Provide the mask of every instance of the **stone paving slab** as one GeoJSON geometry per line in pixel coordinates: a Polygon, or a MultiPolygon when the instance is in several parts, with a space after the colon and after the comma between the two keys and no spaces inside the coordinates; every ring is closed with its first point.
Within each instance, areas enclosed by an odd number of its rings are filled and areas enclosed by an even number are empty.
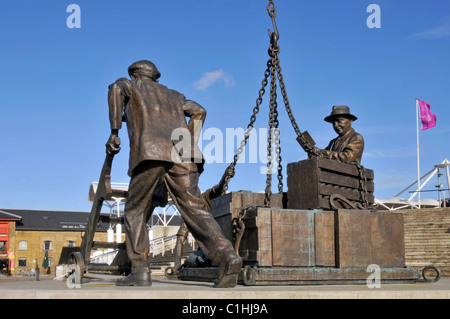
{"type": "Polygon", "coordinates": [[[24,278],[18,280],[0,278],[0,299],[224,299],[235,300],[240,299],[244,300],[282,299],[450,299],[450,278],[442,278],[436,283],[417,282],[410,284],[381,284],[381,288],[370,288],[365,285],[329,285],[307,286],[246,286],[240,285],[230,289],[221,289],[213,288],[213,284],[205,282],[183,281],[161,277],[153,278],[153,287],[115,287],[116,276],[87,274],[80,287],[69,287],[66,281],[56,280],[48,276],[41,276],[40,281],[24,278]]]}

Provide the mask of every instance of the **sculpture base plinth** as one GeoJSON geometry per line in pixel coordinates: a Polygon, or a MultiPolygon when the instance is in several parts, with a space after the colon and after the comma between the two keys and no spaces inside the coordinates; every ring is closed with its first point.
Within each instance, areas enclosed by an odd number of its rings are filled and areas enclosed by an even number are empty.
{"type": "MultiPolygon", "coordinates": [[[[285,207],[282,194],[278,194],[273,207],[260,207],[264,194],[256,194],[249,192],[228,193],[212,202],[211,212],[242,258],[244,266],[239,276],[239,283],[246,285],[277,285],[367,284],[371,277],[381,283],[403,283],[414,282],[421,278],[419,269],[411,269],[405,266],[403,213],[379,212],[365,210],[343,209],[328,211],[320,209],[299,210],[285,207]],[[237,219],[242,221],[244,231],[239,241],[233,230],[237,219]],[[241,213],[244,206],[245,212],[241,213]]],[[[178,273],[178,278],[182,280],[204,281],[211,282],[218,277],[218,268],[210,267],[182,267],[178,273]]]]}
{"type": "MultiPolygon", "coordinates": [[[[274,286],[297,285],[355,285],[376,283],[375,279],[376,275],[366,268],[343,268],[321,267],[300,267],[288,268],[270,267],[266,268],[250,267],[244,267],[239,275],[238,283],[247,286],[274,286]]],[[[386,284],[413,283],[420,279],[421,275],[419,270],[410,268],[380,268],[379,271],[380,284],[386,284]]],[[[191,281],[212,282],[217,278],[218,272],[218,267],[207,267],[203,268],[181,268],[178,274],[178,278],[182,280],[191,281]]]]}

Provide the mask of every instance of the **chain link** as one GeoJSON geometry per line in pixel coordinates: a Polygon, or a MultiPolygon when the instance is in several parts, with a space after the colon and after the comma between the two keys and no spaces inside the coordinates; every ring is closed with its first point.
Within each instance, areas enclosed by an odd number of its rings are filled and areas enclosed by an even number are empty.
{"type": "Polygon", "coordinates": [[[270,101],[269,121],[268,125],[269,127],[267,145],[267,165],[265,197],[265,203],[264,201],[266,207],[270,207],[271,201],[271,194],[272,196],[271,188],[272,170],[273,166],[272,161],[273,157],[272,152],[272,139],[274,123],[274,114],[276,107],[276,88],[277,90],[276,81],[276,76],[274,72],[274,66],[271,62],[271,78],[270,97],[270,101]]]}
{"type": "Polygon", "coordinates": [[[273,51],[276,55],[275,60],[275,66],[278,76],[278,78],[283,99],[287,113],[298,139],[302,141],[302,144],[305,150],[309,155],[313,155],[319,157],[323,157],[322,153],[316,150],[304,136],[301,131],[296,121],[291,108],[289,100],[287,96],[286,89],[282,72],[281,68],[278,54],[280,50],[278,49],[273,51]]]}
{"type": "MultiPolygon", "coordinates": [[[[251,208],[251,206],[246,206],[248,207],[243,207],[239,212],[237,217],[232,219],[233,238],[234,246],[236,253],[240,254],[239,253],[240,244],[244,234],[245,230],[245,224],[244,219],[246,215],[247,211],[247,210],[251,208]]],[[[248,251],[247,249],[245,256],[241,257],[244,259],[248,257],[248,251]]]]}
{"type": "MultiPolygon", "coordinates": [[[[267,68],[264,74],[264,78],[262,82],[262,87],[259,91],[259,95],[256,101],[256,105],[253,109],[253,113],[250,118],[250,123],[248,124],[246,132],[244,134],[244,138],[241,142],[239,148],[234,156],[233,161],[229,166],[230,167],[235,168],[240,155],[244,148],[247,143],[251,131],[254,127],[254,124],[256,120],[256,116],[259,112],[261,103],[262,103],[262,98],[265,93],[265,89],[268,83],[268,77],[270,76],[271,70],[272,65],[270,59],[267,63],[267,68]]],[[[225,179],[223,190],[223,195],[228,189],[228,184],[232,176],[227,175],[225,179]]]]}
{"type": "Polygon", "coordinates": [[[367,187],[367,179],[365,174],[365,170],[357,161],[353,164],[357,167],[359,175],[360,185],[360,201],[365,208],[369,208],[368,192],[367,187]]]}
{"type": "MultiPolygon", "coordinates": [[[[269,35],[271,40],[268,51],[270,58],[267,63],[267,68],[265,71],[261,89],[251,116],[249,124],[242,140],[232,162],[229,167],[235,168],[240,155],[246,145],[251,131],[254,127],[256,116],[259,112],[266,86],[267,86],[269,76],[271,77],[270,98],[269,127],[267,154],[267,174],[265,195],[265,206],[270,207],[272,191],[271,190],[273,159],[272,143],[274,142],[276,158],[278,165],[277,172],[279,193],[283,193],[281,147],[280,147],[277,95],[277,90],[276,79],[278,78],[279,85],[287,113],[298,140],[300,144],[309,156],[329,158],[320,152],[320,150],[311,145],[309,141],[302,133],[294,117],[287,94],[279,58],[280,48],[277,42],[279,38],[279,33],[277,28],[275,19],[277,14],[273,0],[269,0],[267,8],[269,15],[272,20],[274,30],[273,34],[269,29],[269,35]]],[[[367,181],[364,168],[360,164],[355,162],[354,164],[358,169],[360,181],[360,201],[365,208],[369,207],[367,185],[367,181]]],[[[226,175],[223,194],[228,190],[228,184],[232,176],[226,175]]]]}
{"type": "MultiPolygon", "coordinates": [[[[259,96],[254,107],[250,122],[246,131],[232,163],[229,166],[235,168],[237,162],[248,140],[250,132],[253,128],[254,123],[261,104],[265,89],[268,83],[268,77],[271,76],[271,87],[268,143],[266,191],[265,205],[270,207],[271,195],[271,178],[273,165],[272,162],[273,157],[272,152],[272,142],[275,142],[275,152],[278,165],[277,169],[278,187],[279,194],[283,192],[283,183],[281,151],[279,133],[278,110],[276,89],[277,90],[276,82],[277,76],[279,81],[285,107],[292,125],[298,137],[302,142],[307,153],[317,156],[323,155],[315,149],[303,135],[300,130],[292,113],[286,91],[279,60],[280,48],[277,43],[279,37],[279,33],[277,28],[275,19],[277,14],[273,0],[269,0],[267,8],[270,17],[271,17],[274,29],[273,33],[269,31],[269,35],[271,39],[268,51],[270,58],[267,63],[267,69],[266,69],[262,87],[259,92],[259,96]]],[[[224,194],[228,189],[228,183],[232,176],[226,176],[223,191],[224,194]]]]}

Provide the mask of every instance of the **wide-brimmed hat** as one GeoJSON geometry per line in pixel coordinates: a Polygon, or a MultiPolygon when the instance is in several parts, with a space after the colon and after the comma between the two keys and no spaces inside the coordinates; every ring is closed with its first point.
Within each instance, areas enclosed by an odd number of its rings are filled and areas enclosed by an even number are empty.
{"type": "Polygon", "coordinates": [[[334,107],[333,105],[332,111],[330,115],[324,118],[325,121],[328,122],[332,123],[335,117],[346,117],[352,120],[353,121],[357,120],[357,117],[350,113],[350,110],[348,106],[342,105],[335,105],[334,107]]]}

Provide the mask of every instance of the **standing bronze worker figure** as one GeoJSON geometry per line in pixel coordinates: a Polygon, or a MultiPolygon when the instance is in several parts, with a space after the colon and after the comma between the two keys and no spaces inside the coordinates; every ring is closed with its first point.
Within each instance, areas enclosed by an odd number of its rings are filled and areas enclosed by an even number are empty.
{"type": "Polygon", "coordinates": [[[111,135],[107,143],[108,151],[115,155],[120,149],[113,144],[122,125],[123,116],[126,122],[130,141],[129,175],[131,178],[124,212],[127,254],[132,263],[132,271],[130,275],[117,281],[117,285],[129,285],[151,286],[150,272],[148,267],[149,239],[146,224],[153,194],[157,186],[164,183],[188,228],[205,254],[214,264],[219,266],[219,277],[214,287],[235,287],[242,265],[242,261],[233,248],[231,243],[223,235],[220,227],[209,212],[205,210],[198,184],[199,171],[203,170],[203,157],[197,145],[198,137],[194,133],[194,121],[203,123],[206,116],[206,110],[195,102],[188,100],[181,94],[158,83],[160,73],[152,62],[144,60],[133,63],[128,70],[131,80],[122,77],[110,86],[108,96],[111,135]],[[190,149],[176,150],[172,135],[173,131],[181,129],[190,131],[190,149]],[[189,116],[189,124],[185,119],[189,116]]]}
{"type": "Polygon", "coordinates": [[[344,105],[336,105],[338,106],[333,106],[332,113],[324,119],[325,121],[333,124],[333,127],[338,136],[337,138],[333,139],[325,149],[314,148],[316,151],[331,159],[349,163],[356,162],[360,164],[364,148],[364,140],[362,136],[356,132],[351,126],[352,122],[357,120],[357,117],[350,113],[349,107],[344,105]]]}

